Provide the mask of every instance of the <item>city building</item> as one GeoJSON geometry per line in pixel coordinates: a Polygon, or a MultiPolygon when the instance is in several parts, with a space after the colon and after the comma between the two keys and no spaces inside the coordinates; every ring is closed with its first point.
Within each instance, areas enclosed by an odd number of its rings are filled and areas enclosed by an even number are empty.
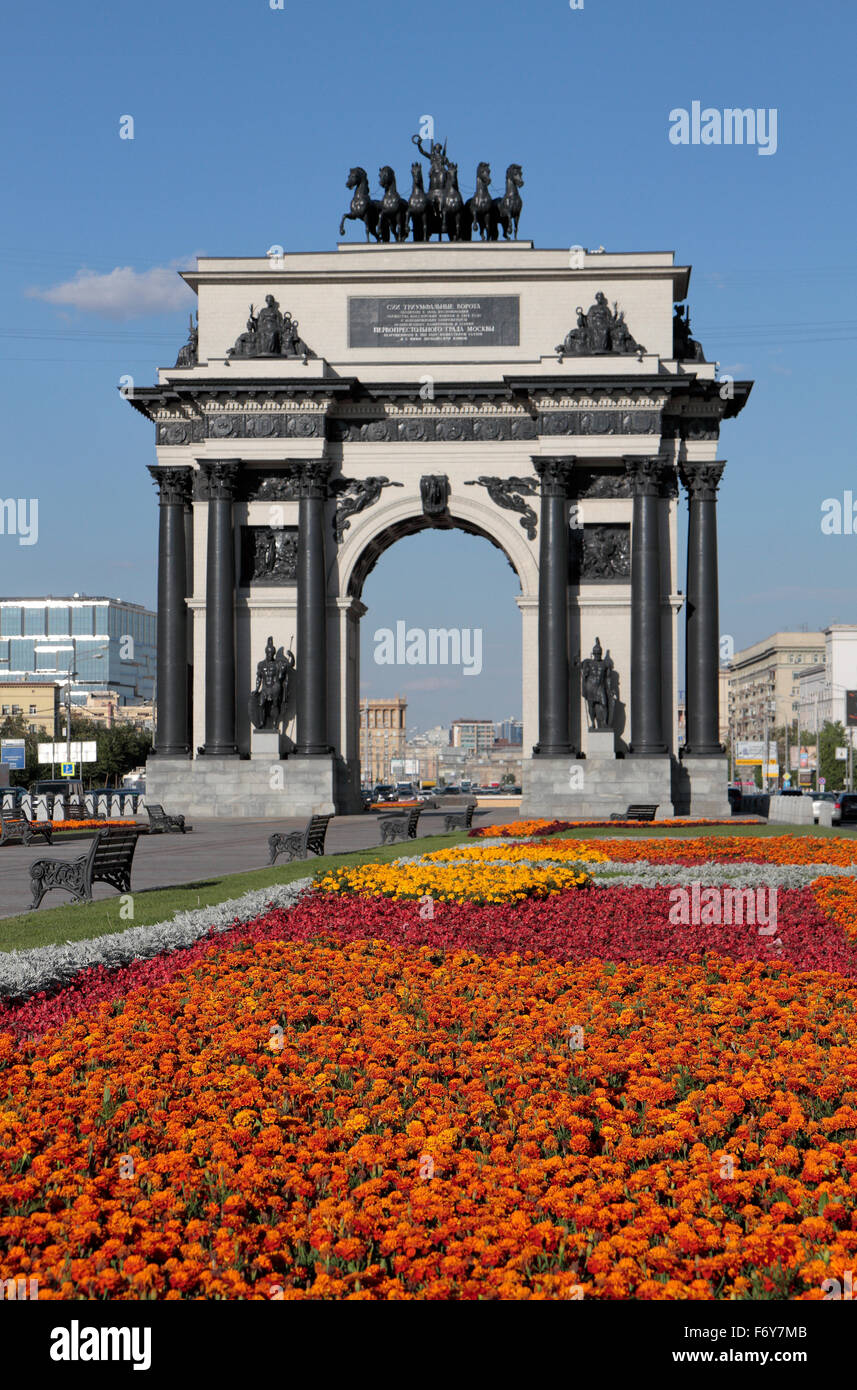
{"type": "Polygon", "coordinates": [[[521,720],[510,717],[500,722],[496,727],[496,735],[497,739],[513,744],[523,745],[523,724],[521,720]]]}
{"type": "Polygon", "coordinates": [[[493,746],[495,737],[494,723],[489,719],[454,719],[451,726],[451,742],[453,747],[472,753],[489,752],[493,746]]]}
{"type": "Polygon", "coordinates": [[[821,631],[779,632],[734,654],[728,673],[728,720],[733,740],[756,740],[764,738],[766,730],[793,725],[800,713],[800,678],[809,668],[825,662],[825,637],[821,631]]]}
{"type": "Polygon", "coordinates": [[[803,671],[798,682],[800,727],[802,731],[814,732],[822,728],[825,721],[840,722],[846,727],[846,691],[857,691],[857,625],[834,624],[823,630],[824,644],[823,660],[803,671]]]}
{"type": "Polygon", "coordinates": [[[105,691],[103,692],[88,692],[84,703],[77,706],[77,712],[110,728],[118,724],[152,731],[154,727],[154,708],[153,703],[123,704],[117,691],[105,691]]]}
{"type": "Polygon", "coordinates": [[[393,759],[402,759],[405,755],[407,701],[401,696],[387,699],[365,698],[360,701],[360,751],[361,785],[368,786],[392,781],[391,763],[393,759]]]}
{"type": "Polygon", "coordinates": [[[523,759],[520,746],[509,744],[504,747],[478,752],[453,747],[439,751],[437,781],[457,785],[466,780],[477,786],[491,786],[510,779],[517,785],[521,785],[523,759]]]}
{"type": "Polygon", "coordinates": [[[71,694],[72,704],[84,704],[87,691],[115,690],[121,704],[154,700],[156,663],[156,615],[142,606],[117,599],[76,594],[70,597],[20,598],[0,598],[0,677],[15,681],[47,681],[65,686],[72,671],[71,694]]]}
{"type": "Polygon", "coordinates": [[[28,733],[47,733],[52,741],[59,727],[60,689],[57,684],[47,681],[32,682],[0,679],[0,721],[8,717],[24,716],[28,733]]]}
{"type": "MultiPolygon", "coordinates": [[[[725,747],[729,741],[729,700],[728,689],[730,670],[728,664],[720,666],[718,673],[718,734],[720,743],[725,747]]],[[[679,689],[677,707],[677,747],[682,748],[686,743],[686,706],[685,693],[683,689],[679,689]]]]}

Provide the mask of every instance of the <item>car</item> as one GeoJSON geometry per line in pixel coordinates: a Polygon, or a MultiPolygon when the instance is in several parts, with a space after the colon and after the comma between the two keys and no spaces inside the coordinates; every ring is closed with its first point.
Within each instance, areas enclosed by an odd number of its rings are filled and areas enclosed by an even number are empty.
{"type": "Polygon", "coordinates": [[[804,795],[804,789],[795,787],[785,787],[780,790],[778,794],[782,796],[791,796],[796,797],[804,795]]]}
{"type": "Polygon", "coordinates": [[[820,807],[823,802],[835,803],[839,795],[837,792],[811,792],[813,805],[813,814],[816,825],[819,820],[820,807]]]}
{"type": "Polygon", "coordinates": [[[416,790],[412,782],[400,782],[396,784],[397,797],[401,801],[416,799],[416,790]]]}
{"type": "Polygon", "coordinates": [[[832,824],[837,825],[857,821],[857,793],[841,793],[836,796],[833,806],[832,815],[832,824]]]}
{"type": "Polygon", "coordinates": [[[376,784],[372,792],[372,801],[376,803],[381,802],[394,802],[398,800],[398,794],[396,786],[392,784],[376,784]]]}
{"type": "Polygon", "coordinates": [[[72,779],[41,779],[30,784],[28,789],[30,797],[48,796],[49,813],[52,813],[54,797],[61,796],[71,801],[82,802],[84,797],[83,781],[72,779]]]}
{"type": "Polygon", "coordinates": [[[461,788],[457,785],[447,785],[439,788],[439,795],[457,795],[461,794],[461,788]]]}

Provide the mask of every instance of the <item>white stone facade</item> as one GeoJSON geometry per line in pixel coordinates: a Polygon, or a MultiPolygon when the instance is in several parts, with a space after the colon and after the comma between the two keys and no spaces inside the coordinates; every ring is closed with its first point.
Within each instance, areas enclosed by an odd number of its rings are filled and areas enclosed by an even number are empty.
{"type": "MultiPolygon", "coordinates": [[[[527,537],[518,512],[498,506],[475,478],[534,478],[533,457],[574,455],[576,470],[621,476],[624,456],[659,458],[669,466],[716,460],[720,419],[733,411],[720,398],[714,364],[673,359],[673,304],[686,296],[690,269],[674,265],[673,253],[585,254],[582,268],[571,268],[568,250],[537,250],[529,242],[340,245],[336,251],[253,259],[203,258],[184,277],[200,298],[198,364],[160,370],[157,387],[134,392],[132,404],[158,426],[157,464],[196,470],[200,460],[241,459],[244,488],[233,505],[236,577],[236,743],[241,756],[251,753],[247,696],[268,636],[303,660],[298,646],[297,583],[242,583],[242,527],[298,528],[298,500],[246,500],[246,482],[286,469],[292,460],[327,459],[334,479],[389,478],[378,500],[352,516],[339,544],[332,537],[336,498],[326,504],[328,728],[337,768],[333,798],[340,809],[355,809],[359,784],[359,624],[365,609],[359,596],[372,559],[400,535],[427,525],[419,486],[423,475],[445,475],[449,482],[448,524],[487,536],[505,552],[519,579],[523,644],[522,705],[524,758],[538,741],[539,534],[527,537]],[[520,337],[516,346],[349,347],[349,298],[518,296],[520,337]],[[559,359],[555,348],[600,291],[623,312],[630,332],[646,351],[559,359]],[[313,358],[230,357],[227,352],[268,293],[293,315],[313,358]]],[[[588,655],[597,637],[612,656],[620,678],[620,750],[630,744],[631,585],[628,575],[572,585],[568,596],[571,658],[588,655]]],[[[659,501],[663,727],[669,758],[677,754],[678,616],[683,603],[677,546],[677,495],[659,501]]],[[[192,757],[205,742],[207,501],[194,499],[188,652],[193,669],[192,757]]],[[[631,526],[634,501],[629,495],[583,497],[572,524],[631,526]]],[[[583,700],[571,716],[581,752],[589,748],[583,700]]],[[[256,768],[252,805],[269,805],[256,768]]],[[[220,788],[229,773],[219,766],[205,775],[220,788]]],[[[292,710],[283,732],[297,738],[292,710]]],[[[525,499],[539,518],[538,492],[525,499]]]]}

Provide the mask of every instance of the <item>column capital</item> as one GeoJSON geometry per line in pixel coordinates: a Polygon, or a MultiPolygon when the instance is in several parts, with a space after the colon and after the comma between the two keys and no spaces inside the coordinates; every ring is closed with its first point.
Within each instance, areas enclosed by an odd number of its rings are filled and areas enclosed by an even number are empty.
{"type": "Polygon", "coordinates": [[[327,487],[332,467],[331,459],[311,458],[309,459],[289,460],[289,464],[294,470],[299,498],[326,499],[328,494],[327,487]]]}
{"type": "Polygon", "coordinates": [[[159,488],[159,502],[161,506],[188,503],[192,498],[193,470],[185,466],[180,467],[147,465],[154,484],[159,488]]]}
{"type": "Polygon", "coordinates": [[[564,456],[531,456],[534,468],[540,480],[542,495],[567,497],[572,474],[577,456],[568,455],[564,456]]]}
{"type": "Polygon", "coordinates": [[[667,479],[667,464],[663,458],[648,456],[623,456],[626,475],[630,479],[634,493],[640,496],[661,496],[667,479]]]}
{"type": "Polygon", "coordinates": [[[718,487],[725,467],[725,460],[709,462],[684,462],[678,467],[682,483],[687,490],[691,501],[716,501],[718,487]]]}
{"type": "Polygon", "coordinates": [[[242,466],[242,459],[224,459],[222,460],[200,460],[201,487],[200,491],[201,499],[209,501],[232,501],[235,495],[238,479],[242,466]]]}

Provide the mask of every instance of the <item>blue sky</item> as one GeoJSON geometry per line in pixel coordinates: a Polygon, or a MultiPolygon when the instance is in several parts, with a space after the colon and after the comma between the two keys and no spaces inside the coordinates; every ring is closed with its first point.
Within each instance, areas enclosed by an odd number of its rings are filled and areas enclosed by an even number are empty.
{"type": "MultiPolygon", "coordinates": [[[[256,255],[278,242],[290,250],[332,249],[348,195],[342,183],[350,165],[408,167],[411,134],[428,112],[464,171],[487,157],[496,171],[518,159],[527,178],[521,233],[542,246],[584,245],[622,251],[670,249],[693,268],[690,299],[694,333],[723,370],[757,381],[746,412],[722,430],[720,454],[729,461],[721,491],[721,627],[739,647],[780,627],[857,620],[857,535],[822,535],[821,503],[854,487],[855,221],[853,62],[857,24],[851,0],[723,2],[715,7],[634,0],[588,0],[574,12],[564,0],[355,4],[257,0],[70,6],[49,3],[12,10],[4,27],[2,183],[6,196],[0,239],[0,337],[5,425],[1,496],[39,497],[39,541],[30,547],[0,535],[0,592],[28,594],[77,590],[155,603],[156,497],[144,465],[154,460],[152,431],[117,395],[122,374],[146,384],[183,343],[191,297],[171,271],[198,253],[256,255]],[[763,157],[753,147],[675,146],[668,139],[670,110],[702,106],[778,109],[777,152],[763,157]],[[119,140],[121,116],[133,115],[135,140],[119,140]]],[[[499,717],[519,711],[519,631],[514,574],[488,543],[457,533],[429,533],[399,542],[382,558],[365,587],[363,693],[409,695],[409,722],[423,726],[468,714],[499,717]],[[485,673],[430,692],[409,667],[395,689],[371,660],[373,631],[399,618],[415,625],[481,626],[485,673]]]]}

